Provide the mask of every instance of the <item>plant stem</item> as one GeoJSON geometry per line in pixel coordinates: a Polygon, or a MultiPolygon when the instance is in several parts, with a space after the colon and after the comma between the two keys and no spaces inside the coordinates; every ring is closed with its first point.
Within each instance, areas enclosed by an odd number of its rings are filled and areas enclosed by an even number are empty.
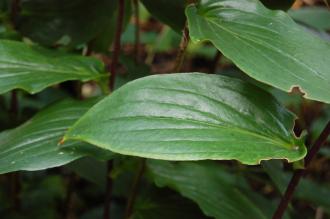
{"type": "MultiPolygon", "coordinates": [[[[125,5],[125,0],[118,0],[119,5],[118,10],[118,15],[116,29],[114,42],[112,60],[110,67],[110,74],[109,88],[111,92],[112,90],[113,92],[115,83],[117,66],[118,61],[121,48],[121,37],[123,26],[124,17],[125,5]]],[[[111,200],[112,190],[112,186],[113,182],[112,181],[111,174],[113,167],[113,161],[111,160],[106,164],[108,165],[107,169],[106,190],[103,217],[105,219],[110,219],[111,200]]]]}
{"type": "Polygon", "coordinates": [[[189,42],[189,32],[187,24],[186,24],[183,30],[183,32],[179,48],[175,62],[174,69],[173,67],[173,72],[179,72],[181,70],[184,59],[185,53],[186,50],[189,42]]]}
{"type": "Polygon", "coordinates": [[[16,29],[17,23],[17,16],[19,12],[20,8],[19,6],[20,4],[20,0],[13,0],[11,1],[10,12],[10,20],[14,28],[15,29],[16,29]]]}
{"type": "Polygon", "coordinates": [[[128,199],[128,200],[125,212],[125,219],[129,219],[132,213],[134,205],[135,200],[138,192],[139,184],[143,175],[143,174],[145,170],[145,160],[144,158],[141,162],[140,166],[136,175],[133,181],[133,182],[130,195],[128,199]]]}
{"type": "Polygon", "coordinates": [[[111,159],[107,164],[107,178],[105,199],[104,206],[103,218],[106,219],[110,219],[111,199],[112,191],[112,185],[113,183],[111,174],[113,167],[113,162],[111,159]]]}
{"type": "Polygon", "coordinates": [[[282,198],[280,203],[272,218],[275,219],[280,219],[283,217],[284,213],[287,208],[289,203],[292,198],[294,192],[300,180],[305,174],[310,163],[327,139],[330,134],[330,120],[322,132],[309,151],[304,160],[305,162],[305,169],[299,169],[294,172],[294,174],[291,179],[283,197],[282,198]]]}
{"type": "Polygon", "coordinates": [[[133,0],[133,4],[135,16],[135,45],[134,45],[135,61],[136,65],[139,61],[140,49],[139,51],[140,45],[140,20],[139,5],[139,1],[137,0],[133,0]]]}
{"type": "Polygon", "coordinates": [[[75,218],[74,215],[75,215],[74,208],[74,191],[76,180],[74,173],[71,173],[68,177],[67,188],[65,200],[63,208],[63,217],[66,219],[75,218]]]}
{"type": "Polygon", "coordinates": [[[113,91],[116,77],[116,73],[119,56],[121,48],[121,37],[123,26],[124,16],[125,4],[125,0],[118,0],[119,4],[118,11],[118,15],[116,29],[114,42],[112,59],[110,67],[110,76],[109,87],[111,91],[113,91]]]}

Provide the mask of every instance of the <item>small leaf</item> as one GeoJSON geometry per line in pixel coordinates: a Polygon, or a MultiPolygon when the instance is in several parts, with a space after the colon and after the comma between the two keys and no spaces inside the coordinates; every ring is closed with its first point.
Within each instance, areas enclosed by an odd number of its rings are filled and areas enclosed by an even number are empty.
{"type": "Polygon", "coordinates": [[[311,33],[306,31],[294,22],[287,14],[282,11],[273,11],[266,8],[257,0],[202,0],[200,4],[188,6],[186,10],[190,34],[193,41],[209,40],[227,57],[233,61],[240,69],[250,76],[263,82],[285,91],[290,91],[295,87],[299,87],[304,94],[306,98],[320,101],[330,103],[330,43],[322,40],[311,33]]]}
{"type": "Polygon", "coordinates": [[[79,80],[83,81],[94,80],[98,80],[103,77],[106,77],[103,63],[93,58],[74,55],[69,55],[65,53],[49,50],[35,46],[30,46],[20,42],[0,40],[0,94],[15,89],[22,89],[32,94],[38,92],[47,87],[64,81],[73,80],[79,80]]]}
{"type": "Polygon", "coordinates": [[[57,146],[65,131],[96,102],[96,98],[92,100],[82,101],[65,100],[53,105],[39,113],[26,123],[14,129],[0,133],[0,174],[20,170],[39,170],[63,165],[86,155],[97,155],[110,156],[110,153],[104,153],[104,151],[96,148],[85,143],[77,142],[68,142],[61,146],[57,146]]]}
{"type": "Polygon", "coordinates": [[[157,185],[161,187],[167,186],[181,193],[181,195],[190,199],[197,203],[205,214],[214,218],[229,219],[237,218],[256,219],[264,219],[269,218],[256,204],[246,196],[237,185],[237,180],[242,178],[236,178],[225,171],[218,165],[214,163],[202,162],[186,162],[174,163],[162,161],[148,161],[147,166],[148,173],[149,173],[157,185]]]}
{"type": "Polygon", "coordinates": [[[64,139],[78,139],[121,154],[168,160],[196,160],[211,159],[222,160],[235,159],[246,164],[256,164],[265,159],[286,159],[290,161],[300,160],[306,154],[306,149],[301,140],[295,138],[292,131],[294,116],[283,108],[270,94],[254,86],[242,81],[222,76],[195,73],[150,76],[128,83],[97,104],[89,111],[69,130],[64,139]]]}

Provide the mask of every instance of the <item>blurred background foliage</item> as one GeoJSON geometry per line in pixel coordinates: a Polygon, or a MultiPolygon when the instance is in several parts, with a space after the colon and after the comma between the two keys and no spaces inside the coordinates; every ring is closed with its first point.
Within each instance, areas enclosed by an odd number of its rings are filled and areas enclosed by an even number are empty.
{"type": "MultiPolygon", "coordinates": [[[[184,218],[270,218],[290,178],[291,165],[277,161],[266,161],[260,166],[244,166],[235,161],[207,162],[190,163],[182,162],[147,161],[143,178],[140,184],[138,194],[131,218],[141,219],[184,218]]],[[[0,0],[0,39],[21,40],[29,44],[38,44],[55,49],[76,54],[84,54],[88,48],[93,51],[92,55],[107,63],[114,34],[115,18],[118,12],[116,0],[100,0],[92,2],[87,0],[20,0],[19,11],[12,23],[11,17],[14,1],[0,0]]],[[[90,156],[75,161],[64,166],[35,172],[23,172],[0,175],[0,219],[38,219],[73,218],[93,219],[102,217],[106,174],[106,163],[90,156]]],[[[119,76],[116,82],[116,89],[131,80],[148,75],[170,72],[173,68],[175,56],[181,37],[181,30],[185,22],[182,5],[184,1],[171,2],[161,1],[167,6],[150,15],[149,11],[155,12],[154,0],[142,0],[139,4],[140,29],[139,60],[134,60],[134,52],[136,19],[133,9],[127,0],[125,23],[125,30],[122,36],[123,47],[120,59],[119,76]]],[[[299,136],[304,129],[312,134],[306,139],[307,145],[314,141],[330,118],[330,110],[329,105],[303,99],[297,90],[289,94],[267,86],[245,75],[209,43],[202,42],[195,44],[189,44],[182,72],[192,71],[226,75],[231,77],[242,78],[269,91],[283,104],[299,116],[294,132],[299,136]]],[[[330,138],[310,168],[310,173],[300,184],[286,218],[314,218],[321,219],[330,218],[330,138]]],[[[9,93],[0,96],[0,131],[11,129],[28,120],[40,110],[53,103],[65,98],[78,98],[74,82],[65,82],[49,88],[35,95],[30,95],[22,91],[17,91],[19,106],[14,122],[9,93]]],[[[290,16],[304,28],[322,38],[330,41],[330,12],[323,0],[299,0],[281,5],[273,5],[264,1],[265,5],[273,8],[287,9],[290,16]]],[[[132,191],[132,182],[143,161],[137,158],[116,156],[112,177],[114,182],[111,213],[113,218],[123,218],[127,201],[132,191]]],[[[92,82],[81,85],[83,98],[101,95],[101,88],[98,84],[92,82]]]]}

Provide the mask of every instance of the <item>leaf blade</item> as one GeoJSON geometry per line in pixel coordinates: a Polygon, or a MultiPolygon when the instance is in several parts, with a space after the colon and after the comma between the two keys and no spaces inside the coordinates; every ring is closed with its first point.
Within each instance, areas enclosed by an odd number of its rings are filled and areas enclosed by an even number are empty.
{"type": "MultiPolygon", "coordinates": [[[[168,187],[180,193],[181,195],[190,199],[197,203],[203,212],[208,216],[216,218],[269,218],[270,215],[266,215],[243,191],[238,184],[243,183],[244,180],[236,175],[232,175],[225,171],[221,166],[211,162],[180,162],[176,163],[163,161],[157,161],[149,160],[147,163],[147,172],[158,187],[168,187]]],[[[271,208],[270,203],[265,203],[271,208]]]]}
{"type": "Polygon", "coordinates": [[[105,72],[103,64],[99,61],[93,58],[74,55],[70,55],[63,53],[49,50],[39,47],[33,46],[29,46],[24,43],[4,40],[0,40],[0,79],[0,94],[15,89],[22,89],[32,94],[36,93],[49,86],[58,83],[69,80],[79,80],[84,81],[93,80],[97,80],[105,76],[105,72]]]}
{"type": "Polygon", "coordinates": [[[192,5],[187,7],[186,12],[191,38],[195,41],[206,40],[210,41],[226,56],[248,75],[256,79],[285,91],[290,91],[295,87],[300,87],[306,98],[320,101],[330,103],[330,77],[328,57],[330,56],[330,44],[307,32],[297,25],[293,21],[287,14],[281,11],[272,11],[265,8],[260,2],[255,0],[225,1],[221,1],[205,0],[196,6],[192,5]]]}
{"type": "Polygon", "coordinates": [[[235,159],[246,164],[255,164],[264,159],[279,158],[284,158],[292,161],[301,159],[306,154],[306,149],[303,145],[302,141],[295,138],[292,133],[294,116],[279,105],[272,96],[262,90],[242,81],[222,76],[193,73],[180,74],[159,75],[146,77],[127,84],[96,105],[75,124],[65,135],[64,139],[78,139],[115,152],[123,154],[158,159],[172,160],[235,159]]]}
{"type": "Polygon", "coordinates": [[[21,170],[29,170],[29,171],[45,169],[63,165],[84,156],[98,153],[99,149],[96,149],[85,143],[77,142],[68,142],[62,146],[59,146],[58,143],[68,127],[71,125],[96,102],[96,98],[92,100],[82,101],[64,100],[42,111],[30,120],[17,128],[0,133],[0,173],[11,172],[21,170]]]}

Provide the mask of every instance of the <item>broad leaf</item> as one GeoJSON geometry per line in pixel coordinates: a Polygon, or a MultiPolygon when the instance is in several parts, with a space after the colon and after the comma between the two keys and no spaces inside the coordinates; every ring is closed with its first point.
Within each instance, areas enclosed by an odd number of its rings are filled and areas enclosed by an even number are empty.
{"type": "Polygon", "coordinates": [[[285,13],[281,11],[273,11],[266,8],[257,0],[203,0],[197,5],[191,5],[187,7],[186,12],[188,19],[190,34],[193,41],[208,40],[212,42],[222,53],[230,59],[247,74],[256,79],[276,87],[285,91],[291,91],[293,87],[299,87],[304,94],[306,98],[330,103],[330,43],[322,40],[311,33],[306,31],[298,25],[285,13]]]}
{"type": "Polygon", "coordinates": [[[237,218],[256,219],[268,218],[257,205],[244,194],[236,184],[238,179],[226,172],[218,165],[214,163],[197,163],[187,162],[173,163],[162,161],[149,161],[147,167],[148,171],[157,185],[161,187],[167,186],[179,192],[184,196],[196,202],[205,214],[214,218],[228,219],[237,218]]]}
{"type": "Polygon", "coordinates": [[[0,173],[10,172],[20,170],[39,170],[63,165],[81,157],[92,154],[106,156],[110,154],[84,143],[74,142],[68,142],[61,146],[57,146],[65,131],[97,101],[94,98],[93,100],[81,101],[66,100],[55,104],[39,113],[29,121],[15,129],[3,132],[0,135],[0,173]]]}
{"type": "Polygon", "coordinates": [[[46,45],[78,45],[90,41],[100,34],[104,32],[107,28],[111,29],[110,25],[117,6],[117,0],[99,0],[92,2],[89,0],[25,0],[21,2],[21,12],[19,16],[18,30],[24,35],[39,43],[46,45]]]}
{"type": "Polygon", "coordinates": [[[204,216],[202,212],[197,205],[190,200],[185,198],[181,196],[175,192],[168,189],[155,189],[154,186],[145,191],[139,193],[137,199],[134,205],[134,209],[131,218],[134,219],[180,219],[184,218],[195,219],[204,219],[211,218],[204,216]]]}
{"type": "Polygon", "coordinates": [[[301,22],[310,26],[316,28],[320,30],[330,30],[330,10],[324,7],[303,7],[305,8],[301,8],[298,10],[293,10],[289,11],[289,15],[294,19],[297,21],[301,22]]]}
{"type": "Polygon", "coordinates": [[[256,164],[265,159],[280,158],[295,161],[304,157],[306,150],[302,140],[295,138],[292,133],[293,122],[295,117],[283,108],[278,103],[271,95],[260,89],[245,82],[223,76],[194,73],[182,74],[156,75],[143,78],[127,84],[122,87],[96,105],[73,126],[66,135],[64,139],[76,139],[88,142],[121,154],[168,160],[191,160],[214,159],[224,160],[235,159],[246,164],[256,164]]]}
{"type": "Polygon", "coordinates": [[[184,12],[185,4],[186,0],[156,0],[158,1],[152,0],[141,0],[141,1],[150,13],[151,14],[162,22],[168,25],[178,32],[181,32],[185,24],[186,18],[184,14],[184,12]]]}
{"type": "Polygon", "coordinates": [[[36,93],[49,86],[68,80],[79,80],[83,81],[92,80],[98,80],[101,78],[106,76],[103,63],[93,58],[86,57],[75,55],[70,55],[60,52],[48,50],[40,47],[27,45],[21,42],[8,41],[4,40],[0,40],[0,94],[17,88],[25,90],[31,93],[36,93]]]}

